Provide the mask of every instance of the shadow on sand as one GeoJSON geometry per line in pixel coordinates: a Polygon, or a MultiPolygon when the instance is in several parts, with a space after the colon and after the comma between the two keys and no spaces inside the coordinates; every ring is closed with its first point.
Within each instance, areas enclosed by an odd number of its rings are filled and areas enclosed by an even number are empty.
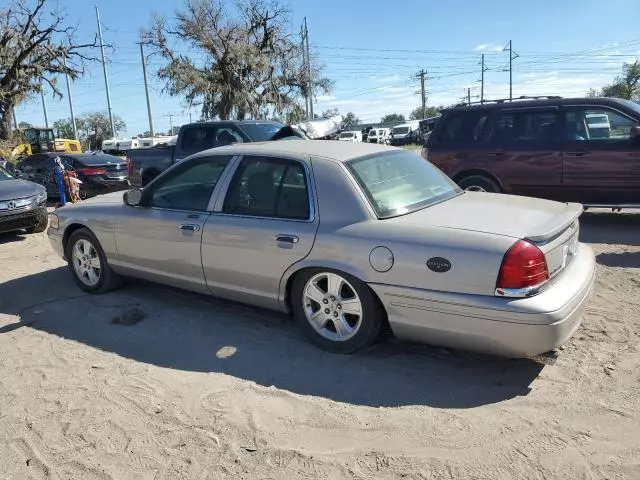
{"type": "Polygon", "coordinates": [[[387,339],[364,352],[349,356],[326,353],[311,345],[288,316],[145,283],[133,283],[115,292],[100,296],[88,296],[78,289],[65,269],[60,268],[0,284],[0,313],[21,317],[19,322],[0,327],[0,335],[22,328],[33,328],[138,361],[174,369],[201,372],[220,372],[267,386],[273,386],[299,394],[319,396],[343,402],[372,406],[424,405],[447,408],[466,408],[498,402],[526,393],[544,366],[534,361],[506,359],[402,343],[394,339],[387,339]],[[114,324],[113,319],[132,307],[140,309],[147,316],[140,323],[128,326],[114,324]]]}

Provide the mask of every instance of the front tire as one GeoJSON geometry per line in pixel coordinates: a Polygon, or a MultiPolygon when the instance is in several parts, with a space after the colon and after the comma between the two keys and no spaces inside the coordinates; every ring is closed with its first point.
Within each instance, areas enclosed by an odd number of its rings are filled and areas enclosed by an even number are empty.
{"type": "Polygon", "coordinates": [[[89,229],[83,228],[72,233],[67,243],[66,254],[71,272],[75,282],[82,290],[88,293],[97,294],[104,293],[113,289],[120,285],[121,281],[121,277],[110,268],[105,253],[95,235],[89,229]]]}
{"type": "Polygon", "coordinates": [[[306,270],[295,276],[291,291],[291,303],[294,316],[312,343],[330,352],[345,354],[357,352],[373,344],[379,336],[385,323],[385,311],[368,286],[358,279],[348,274],[334,270],[313,268],[306,270]]]}
{"type": "Polygon", "coordinates": [[[25,230],[29,234],[42,233],[47,229],[48,225],[48,217],[46,211],[44,212],[38,212],[37,217],[36,225],[25,230]]]}

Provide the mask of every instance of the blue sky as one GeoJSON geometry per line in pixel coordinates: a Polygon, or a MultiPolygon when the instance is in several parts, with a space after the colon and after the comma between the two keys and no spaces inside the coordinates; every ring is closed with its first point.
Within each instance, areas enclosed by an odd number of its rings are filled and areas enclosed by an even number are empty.
{"type": "MultiPolygon", "coordinates": [[[[640,10],[640,0],[541,0],[535,1],[501,0],[442,2],[422,0],[387,1],[289,0],[292,27],[297,31],[305,15],[308,21],[311,45],[316,60],[324,66],[324,73],[335,81],[333,93],[317,98],[316,112],[335,107],[343,113],[353,111],[362,121],[377,121],[386,113],[408,113],[420,103],[419,83],[413,76],[422,68],[427,70],[428,105],[450,104],[458,100],[471,86],[474,99],[480,92],[480,54],[485,53],[487,70],[485,74],[485,98],[508,98],[508,53],[501,51],[510,39],[519,58],[514,61],[514,96],[552,94],[579,96],[610,81],[619,73],[623,62],[640,56],[640,32],[637,27],[640,10]]],[[[149,25],[153,10],[171,17],[183,0],[156,0],[153,4],[139,0],[59,0],[58,4],[66,13],[70,22],[79,25],[78,39],[90,39],[96,31],[94,4],[99,6],[105,40],[116,48],[108,54],[108,68],[113,110],[127,122],[127,137],[149,130],[139,50],[136,44],[139,29],[149,25]]],[[[71,86],[76,114],[107,109],[102,69],[96,64],[88,66],[86,75],[71,86]]],[[[189,121],[189,112],[180,99],[161,94],[162,83],[151,74],[152,104],[156,132],[169,130],[169,114],[173,114],[174,126],[189,121]]],[[[44,126],[43,106],[38,98],[17,108],[18,120],[44,126]]],[[[49,122],[70,116],[67,98],[55,100],[49,91],[47,98],[49,122]]],[[[149,65],[152,74],[158,63],[149,65]]],[[[192,110],[194,122],[199,112],[192,110]]]]}

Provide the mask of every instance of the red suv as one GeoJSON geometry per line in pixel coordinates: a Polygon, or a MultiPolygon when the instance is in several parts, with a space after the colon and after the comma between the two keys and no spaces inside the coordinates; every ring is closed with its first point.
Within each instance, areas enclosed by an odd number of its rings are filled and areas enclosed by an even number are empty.
{"type": "Polygon", "coordinates": [[[466,190],[509,193],[563,201],[579,202],[588,207],[606,207],[619,208],[640,206],[640,105],[631,101],[611,98],[593,98],[565,99],[557,96],[532,99],[521,99],[455,107],[444,111],[423,149],[423,157],[437,166],[466,190]]]}

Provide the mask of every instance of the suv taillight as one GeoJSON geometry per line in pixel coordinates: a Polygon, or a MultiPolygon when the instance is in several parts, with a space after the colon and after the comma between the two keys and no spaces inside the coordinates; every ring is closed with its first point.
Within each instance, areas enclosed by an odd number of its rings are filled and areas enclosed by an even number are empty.
{"type": "Polygon", "coordinates": [[[538,247],[524,240],[520,240],[511,247],[504,256],[497,280],[496,289],[496,295],[501,296],[526,296],[526,293],[518,292],[509,292],[509,290],[520,290],[538,286],[542,284],[550,278],[549,272],[544,254],[538,247]]]}

